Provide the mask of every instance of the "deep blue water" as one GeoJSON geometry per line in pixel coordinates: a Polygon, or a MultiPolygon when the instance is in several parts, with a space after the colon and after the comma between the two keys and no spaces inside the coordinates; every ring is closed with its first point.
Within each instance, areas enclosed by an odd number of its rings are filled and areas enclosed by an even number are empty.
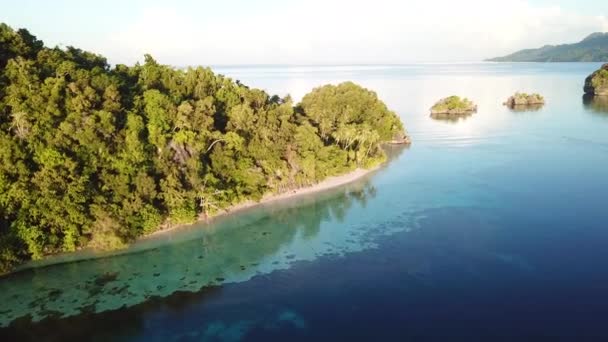
{"type": "Polygon", "coordinates": [[[31,269],[0,279],[0,310],[0,340],[190,341],[405,340],[608,340],[608,176],[608,101],[582,99],[583,80],[599,63],[542,64],[481,64],[332,67],[224,67],[217,71],[273,93],[291,93],[297,100],[314,86],[350,80],[372,89],[401,116],[414,142],[410,148],[390,150],[391,160],[384,168],[353,184],[289,201],[264,205],[208,224],[197,225],[139,243],[128,254],[31,269]],[[458,121],[431,120],[427,109],[439,98],[454,94],[467,96],[478,104],[478,113],[458,121]],[[538,111],[512,112],[500,104],[517,90],[543,93],[548,103],[538,111]]]}

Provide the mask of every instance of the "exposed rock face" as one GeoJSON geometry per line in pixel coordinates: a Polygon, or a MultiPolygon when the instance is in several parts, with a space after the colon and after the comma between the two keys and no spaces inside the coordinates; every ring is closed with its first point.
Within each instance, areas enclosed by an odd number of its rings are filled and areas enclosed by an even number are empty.
{"type": "Polygon", "coordinates": [[[528,106],[535,107],[539,107],[545,104],[545,100],[541,95],[537,94],[531,94],[521,93],[517,92],[512,96],[507,99],[503,104],[511,108],[519,108],[528,106]]]}
{"type": "Polygon", "coordinates": [[[411,138],[406,134],[402,134],[404,135],[397,135],[393,136],[393,139],[387,142],[388,144],[397,145],[407,145],[411,144],[411,138]]]}
{"type": "Polygon", "coordinates": [[[477,106],[471,101],[465,98],[461,98],[457,96],[451,96],[438,101],[431,109],[431,116],[439,117],[443,116],[445,117],[460,116],[464,116],[469,115],[477,111],[477,106]]]}
{"type": "Polygon", "coordinates": [[[608,96],[608,63],[603,65],[600,69],[594,72],[586,78],[584,88],[584,92],[587,94],[592,94],[596,96],[608,96]]]}

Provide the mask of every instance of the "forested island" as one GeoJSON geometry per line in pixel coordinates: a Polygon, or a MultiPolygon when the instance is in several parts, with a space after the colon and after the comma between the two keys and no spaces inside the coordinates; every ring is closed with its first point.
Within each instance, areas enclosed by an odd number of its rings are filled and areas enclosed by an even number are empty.
{"type": "Polygon", "coordinates": [[[588,36],[578,43],[557,45],[546,45],[537,49],[527,49],[521,50],[506,56],[488,59],[487,61],[502,62],[603,62],[608,61],[608,33],[596,32],[588,36]]]}
{"type": "Polygon", "coordinates": [[[168,226],[192,222],[244,201],[257,200],[270,193],[281,193],[314,184],[330,176],[343,174],[360,167],[371,167],[385,161],[382,142],[408,141],[401,121],[373,92],[350,82],[316,88],[296,104],[289,96],[281,97],[252,88],[201,67],[181,70],[160,64],[147,54],[143,64],[110,66],[103,56],[75,48],[49,48],[25,29],[15,30],[0,23],[0,272],[8,272],[18,263],[50,254],[88,247],[107,249],[119,248],[138,237],[168,226]]]}
{"type": "Polygon", "coordinates": [[[440,100],[431,107],[431,117],[435,117],[439,118],[444,117],[453,117],[464,116],[469,115],[477,111],[477,106],[473,102],[466,98],[462,98],[458,96],[450,96],[440,100]]]}
{"type": "Polygon", "coordinates": [[[508,98],[508,99],[502,104],[512,109],[525,109],[526,107],[531,108],[539,108],[545,104],[545,100],[543,96],[537,93],[529,94],[520,92],[516,92],[516,93],[508,98]]]}
{"type": "Polygon", "coordinates": [[[594,96],[608,96],[608,63],[601,66],[602,67],[594,72],[585,79],[584,90],[585,93],[594,96]]]}

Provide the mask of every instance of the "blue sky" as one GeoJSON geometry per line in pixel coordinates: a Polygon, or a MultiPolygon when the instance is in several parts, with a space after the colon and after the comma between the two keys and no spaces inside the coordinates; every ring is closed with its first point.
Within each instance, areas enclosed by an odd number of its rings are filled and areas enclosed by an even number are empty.
{"type": "Polygon", "coordinates": [[[126,0],[86,1],[64,0],[45,1],[19,0],[0,0],[0,20],[14,27],[25,27],[49,45],[72,45],[103,54],[113,63],[132,63],[142,59],[143,53],[150,53],[163,63],[175,65],[262,64],[276,64],[407,63],[411,62],[472,61],[507,53],[520,48],[577,41],[593,31],[608,31],[608,6],[601,0],[576,1],[516,0],[504,1],[462,0],[458,1],[442,0],[410,1],[386,0],[328,0],[286,1],[270,0],[160,1],[126,0]]]}

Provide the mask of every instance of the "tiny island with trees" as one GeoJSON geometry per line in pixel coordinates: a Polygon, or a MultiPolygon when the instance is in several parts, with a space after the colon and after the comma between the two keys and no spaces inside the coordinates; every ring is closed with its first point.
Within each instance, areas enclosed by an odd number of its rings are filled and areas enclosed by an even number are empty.
{"type": "Polygon", "coordinates": [[[584,92],[592,96],[608,96],[608,63],[602,65],[602,67],[594,72],[586,78],[584,88],[584,92]]]}
{"type": "Polygon", "coordinates": [[[315,88],[297,104],[289,97],[280,97],[247,86],[201,67],[181,70],[160,64],[147,54],[143,64],[110,66],[104,57],[75,48],[49,48],[25,29],[16,30],[0,23],[0,272],[8,272],[19,262],[86,247],[117,249],[138,237],[154,232],[165,226],[191,222],[247,200],[258,200],[268,193],[280,193],[314,184],[330,176],[341,175],[360,167],[371,168],[386,159],[381,143],[409,143],[400,119],[373,92],[350,82],[315,88]]]}
{"type": "Polygon", "coordinates": [[[458,96],[450,96],[440,100],[431,107],[431,117],[435,117],[439,118],[444,117],[457,117],[471,115],[477,111],[477,106],[473,102],[466,98],[462,98],[458,96]]]}
{"type": "Polygon", "coordinates": [[[545,100],[543,96],[537,93],[530,94],[517,92],[509,98],[502,104],[513,110],[536,110],[541,108],[545,104],[545,100]]]}

